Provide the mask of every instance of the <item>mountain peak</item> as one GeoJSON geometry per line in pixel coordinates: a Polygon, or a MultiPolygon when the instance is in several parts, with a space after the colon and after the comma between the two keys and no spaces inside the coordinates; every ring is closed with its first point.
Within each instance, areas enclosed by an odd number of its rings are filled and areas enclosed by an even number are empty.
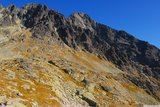
{"type": "Polygon", "coordinates": [[[96,23],[95,21],[90,18],[92,17],[90,17],[86,14],[78,12],[73,13],[69,18],[68,18],[70,22],[74,25],[84,29],[88,29],[92,31],[95,29],[96,23]]]}
{"type": "MultiPolygon", "coordinates": [[[[108,103],[112,103],[114,100],[118,101],[122,104],[129,104],[132,102],[127,100],[130,98],[135,100],[134,104],[140,103],[139,99],[146,105],[150,100],[149,104],[157,104],[156,102],[160,100],[160,84],[159,80],[160,76],[160,50],[150,44],[138,39],[124,31],[119,31],[102,24],[96,22],[87,14],[77,12],[73,14],[66,19],[64,15],[53,10],[44,5],[38,4],[28,4],[19,9],[13,5],[0,10],[0,45],[1,49],[0,53],[0,66],[6,66],[1,68],[0,69],[5,76],[1,76],[5,80],[9,77],[19,76],[16,81],[22,80],[20,86],[23,82],[23,76],[33,82],[27,82],[27,84],[33,83],[35,88],[31,91],[24,91],[29,94],[26,98],[30,97],[30,92],[34,91],[36,94],[44,89],[47,91],[42,93],[47,96],[55,96],[59,102],[63,101],[66,103],[70,102],[70,98],[74,97],[75,105],[81,103],[85,102],[90,106],[95,106],[99,105],[102,106],[108,103]],[[6,76],[6,72],[13,72],[17,70],[17,75],[6,76]],[[76,88],[68,91],[66,88],[71,88],[74,84],[76,88]],[[108,102],[108,98],[113,100],[108,102]],[[51,95],[47,92],[49,92],[54,93],[51,95]],[[42,78],[48,79],[43,81],[42,78]],[[144,89],[143,92],[138,90],[144,89]],[[9,59],[5,57],[9,55],[9,59]],[[10,66],[11,70],[7,70],[10,66]],[[1,62],[1,61],[6,58],[6,60],[1,62]],[[69,95],[69,98],[64,98],[69,95]],[[121,92],[120,86],[123,90],[121,92]],[[52,83],[56,80],[55,84],[52,83]],[[17,66],[11,66],[12,64],[17,66]],[[47,88],[44,84],[47,84],[47,88]],[[63,94],[59,93],[63,91],[63,94]],[[98,97],[102,95],[102,98],[98,97]]],[[[49,101],[48,97],[42,99],[48,99],[43,102],[49,101]]],[[[23,90],[19,86],[20,92],[23,90]]],[[[15,95],[21,95],[19,93],[15,95]]]]}
{"type": "Polygon", "coordinates": [[[3,7],[0,3],[0,11],[3,7]]]}
{"type": "Polygon", "coordinates": [[[34,9],[49,10],[47,9],[49,8],[45,5],[40,4],[30,3],[31,4],[27,4],[22,7],[22,8],[27,10],[34,9]]]}
{"type": "Polygon", "coordinates": [[[80,18],[78,17],[89,19],[91,19],[90,16],[84,13],[80,12],[76,12],[71,15],[72,16],[76,18],[80,18]]]}

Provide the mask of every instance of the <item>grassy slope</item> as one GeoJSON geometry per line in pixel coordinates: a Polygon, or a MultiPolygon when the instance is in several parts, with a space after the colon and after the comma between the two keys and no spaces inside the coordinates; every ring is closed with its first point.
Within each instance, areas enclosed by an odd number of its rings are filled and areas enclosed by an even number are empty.
{"type": "MultiPolygon", "coordinates": [[[[19,30],[19,32],[11,36],[16,37],[23,33],[25,37],[16,39],[12,42],[8,41],[8,42],[1,43],[0,60],[0,79],[0,96],[6,96],[8,101],[12,103],[16,102],[20,102],[19,105],[23,104],[27,106],[36,105],[44,107],[45,106],[57,107],[64,106],[81,106],[88,105],[86,101],[82,100],[82,96],[85,96],[91,100],[95,102],[100,106],[112,105],[110,106],[118,105],[135,106],[140,103],[145,104],[156,104],[160,103],[152,97],[148,95],[145,91],[137,87],[129,81],[122,76],[127,74],[118,69],[112,64],[99,58],[92,54],[87,52],[81,51],[76,51],[66,46],[61,46],[51,42],[49,45],[46,37],[44,40],[35,39],[31,38],[31,33],[25,30],[19,30]],[[108,87],[108,90],[105,89],[101,87],[108,87]],[[71,73],[64,71],[71,70],[71,73]],[[52,61],[54,63],[49,63],[48,61],[52,61]],[[86,82],[82,82],[85,80],[86,82]]],[[[0,35],[3,36],[3,34],[0,35]]]]}

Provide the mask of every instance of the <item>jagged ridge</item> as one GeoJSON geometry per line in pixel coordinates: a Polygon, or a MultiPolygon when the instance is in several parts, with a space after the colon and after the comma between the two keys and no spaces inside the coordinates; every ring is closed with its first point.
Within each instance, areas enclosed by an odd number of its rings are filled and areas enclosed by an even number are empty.
{"type": "Polygon", "coordinates": [[[126,31],[121,31],[115,30],[107,26],[98,23],[91,19],[88,15],[81,13],[75,13],[70,16],[66,18],[61,14],[55,11],[48,9],[47,6],[36,4],[29,4],[19,9],[14,6],[10,6],[6,9],[1,7],[0,9],[5,17],[4,20],[0,21],[1,26],[8,26],[16,24],[16,20],[19,19],[22,25],[30,29],[33,34],[32,37],[43,39],[43,37],[48,36],[53,40],[57,41],[62,44],[64,43],[73,48],[77,49],[81,48],[97,55],[101,58],[111,61],[113,63],[122,70],[130,73],[130,75],[125,76],[128,78],[139,87],[146,89],[146,91],[158,99],[160,95],[159,93],[160,85],[159,81],[160,77],[160,50],[154,46],[144,41],[139,40],[131,35],[125,32],[126,31]],[[135,75],[135,72],[138,72],[139,76],[135,75]]]}

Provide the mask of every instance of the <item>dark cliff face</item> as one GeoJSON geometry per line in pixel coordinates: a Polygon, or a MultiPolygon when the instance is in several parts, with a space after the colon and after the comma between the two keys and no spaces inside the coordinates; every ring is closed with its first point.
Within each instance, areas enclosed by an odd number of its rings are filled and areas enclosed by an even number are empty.
{"type": "Polygon", "coordinates": [[[11,6],[3,10],[3,13],[6,17],[1,23],[2,26],[6,26],[8,25],[15,24],[15,20],[18,18],[25,27],[30,29],[33,33],[33,37],[43,38],[44,36],[48,36],[52,39],[55,39],[64,43],[73,48],[78,49],[78,47],[93,53],[106,60],[108,60],[115,64],[120,69],[130,73],[130,75],[125,76],[130,79],[134,83],[138,86],[143,88],[147,90],[147,92],[159,99],[160,81],[159,83],[160,77],[160,50],[154,46],[146,42],[139,40],[131,35],[125,32],[126,31],[121,31],[115,30],[107,26],[98,23],[91,19],[88,15],[81,13],[75,13],[70,16],[66,18],[61,14],[55,11],[49,9],[45,6],[36,4],[30,4],[18,9],[14,6],[11,6]],[[138,72],[139,76],[134,76],[134,72],[138,72]]]}

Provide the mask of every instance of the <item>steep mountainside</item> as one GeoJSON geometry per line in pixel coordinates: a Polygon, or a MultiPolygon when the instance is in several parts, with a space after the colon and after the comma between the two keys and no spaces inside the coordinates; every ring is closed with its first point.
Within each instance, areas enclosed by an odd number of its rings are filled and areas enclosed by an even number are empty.
{"type": "Polygon", "coordinates": [[[49,106],[53,107],[66,106],[71,106],[75,107],[82,106],[97,106],[104,107],[108,105],[127,105],[134,106],[142,104],[159,104],[160,100],[160,50],[154,46],[146,42],[142,41],[123,31],[119,31],[98,23],[91,19],[88,15],[81,13],[75,13],[66,18],[61,14],[55,11],[51,10],[46,6],[37,4],[29,4],[19,9],[12,5],[6,8],[0,6],[0,70],[1,74],[0,91],[0,101],[6,97],[6,99],[10,105],[25,106],[49,106]]]}

